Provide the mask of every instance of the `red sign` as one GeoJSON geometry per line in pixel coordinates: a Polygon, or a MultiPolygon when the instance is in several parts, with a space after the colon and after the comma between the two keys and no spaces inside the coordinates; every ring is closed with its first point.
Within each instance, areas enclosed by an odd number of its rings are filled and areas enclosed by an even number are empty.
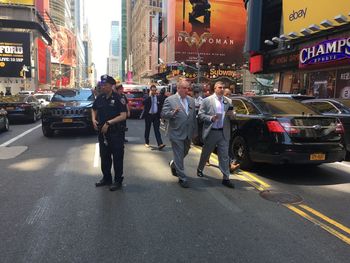
{"type": "Polygon", "coordinates": [[[263,56],[261,55],[258,55],[250,57],[250,72],[253,73],[258,73],[262,71],[263,69],[263,56]]]}
{"type": "Polygon", "coordinates": [[[39,38],[37,39],[38,51],[38,79],[40,84],[46,84],[47,82],[47,68],[46,63],[47,59],[47,48],[44,42],[39,38]]]}

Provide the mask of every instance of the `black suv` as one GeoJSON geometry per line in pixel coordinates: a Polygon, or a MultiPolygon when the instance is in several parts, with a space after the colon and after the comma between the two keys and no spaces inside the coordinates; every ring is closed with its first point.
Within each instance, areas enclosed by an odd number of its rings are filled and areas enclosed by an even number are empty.
{"type": "Polygon", "coordinates": [[[93,102],[95,98],[93,93],[91,89],[61,89],[56,92],[53,97],[50,103],[43,109],[42,116],[42,129],[44,136],[49,137],[53,136],[55,130],[80,129],[93,130],[93,127],[91,117],[91,111],[93,102]]]}

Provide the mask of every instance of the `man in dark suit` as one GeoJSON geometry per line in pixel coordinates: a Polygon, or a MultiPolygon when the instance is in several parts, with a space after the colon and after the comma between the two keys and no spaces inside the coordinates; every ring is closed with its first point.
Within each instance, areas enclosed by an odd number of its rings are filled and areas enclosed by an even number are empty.
{"type": "Polygon", "coordinates": [[[163,144],[160,132],[160,113],[162,109],[164,101],[160,99],[160,97],[156,95],[157,93],[157,89],[155,85],[151,85],[150,90],[150,96],[144,100],[143,105],[144,103],[144,113],[143,113],[145,121],[145,146],[149,148],[149,139],[150,131],[152,123],[153,123],[153,127],[159,150],[163,149],[165,146],[165,144],[163,144]]]}

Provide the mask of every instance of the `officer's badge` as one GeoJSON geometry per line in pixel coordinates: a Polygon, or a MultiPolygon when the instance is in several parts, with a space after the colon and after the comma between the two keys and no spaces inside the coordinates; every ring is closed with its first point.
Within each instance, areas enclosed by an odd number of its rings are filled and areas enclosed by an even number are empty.
{"type": "Polygon", "coordinates": [[[124,105],[126,104],[126,100],[124,98],[120,98],[120,102],[124,105]]]}

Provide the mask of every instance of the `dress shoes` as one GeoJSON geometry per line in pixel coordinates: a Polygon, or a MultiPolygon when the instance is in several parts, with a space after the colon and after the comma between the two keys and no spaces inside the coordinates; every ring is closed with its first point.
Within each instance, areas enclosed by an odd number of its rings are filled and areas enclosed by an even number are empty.
{"type": "Polygon", "coordinates": [[[177,173],[175,167],[174,161],[172,159],[169,163],[169,167],[170,165],[172,175],[177,177],[177,173]]]}
{"type": "Polygon", "coordinates": [[[199,169],[197,169],[197,176],[200,177],[204,177],[203,171],[199,169]]]}
{"type": "Polygon", "coordinates": [[[118,190],[122,188],[122,183],[118,182],[114,182],[110,187],[110,191],[114,191],[118,190]]]}
{"type": "Polygon", "coordinates": [[[162,150],[166,145],[165,144],[161,144],[158,146],[158,150],[162,150]]]}
{"type": "Polygon", "coordinates": [[[150,148],[150,145],[146,143],[145,142],[145,146],[146,148],[150,148]]]}
{"type": "Polygon", "coordinates": [[[104,186],[108,186],[112,184],[112,182],[106,181],[103,179],[102,178],[99,182],[95,183],[95,186],[98,187],[104,186]]]}
{"type": "Polygon", "coordinates": [[[189,186],[188,182],[181,179],[179,179],[179,183],[181,187],[185,188],[189,188],[189,186]]]}
{"type": "Polygon", "coordinates": [[[222,182],[223,185],[229,188],[235,188],[234,184],[228,179],[224,180],[226,179],[223,179],[222,182]]]}

